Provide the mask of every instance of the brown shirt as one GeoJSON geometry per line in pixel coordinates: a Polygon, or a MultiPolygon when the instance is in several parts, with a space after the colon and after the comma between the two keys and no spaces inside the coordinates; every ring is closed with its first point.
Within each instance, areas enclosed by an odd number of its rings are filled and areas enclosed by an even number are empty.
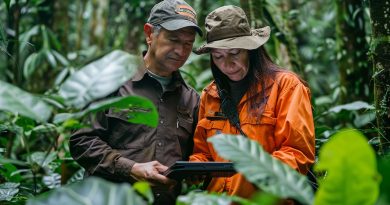
{"type": "Polygon", "coordinates": [[[86,169],[86,175],[93,175],[102,177],[112,181],[123,182],[134,182],[134,180],[130,175],[130,171],[134,163],[148,162],[156,160],[167,166],[172,165],[175,161],[182,160],[188,160],[189,155],[192,153],[193,141],[192,137],[197,121],[197,112],[199,100],[199,94],[185,83],[178,71],[174,73],[172,81],[164,91],[160,83],[149,75],[144,66],[141,66],[139,72],[130,80],[123,85],[113,96],[121,96],[136,95],[145,97],[151,100],[157,108],[159,116],[159,122],[157,127],[153,128],[146,125],[127,122],[127,116],[128,110],[115,111],[110,109],[103,113],[98,113],[92,122],[92,127],[79,130],[72,135],[70,139],[70,151],[73,158],[82,166],[86,169]]]}

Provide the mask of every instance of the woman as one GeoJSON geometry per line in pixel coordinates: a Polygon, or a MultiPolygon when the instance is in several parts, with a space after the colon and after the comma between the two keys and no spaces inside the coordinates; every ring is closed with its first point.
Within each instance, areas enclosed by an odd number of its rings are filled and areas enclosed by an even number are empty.
{"type": "MultiPolygon", "coordinates": [[[[206,18],[207,43],[198,49],[197,54],[210,53],[212,74],[215,80],[202,91],[199,112],[199,121],[194,136],[194,151],[189,161],[226,161],[217,154],[211,143],[206,142],[208,138],[220,133],[233,134],[241,134],[261,144],[266,151],[276,158],[287,164],[301,173],[306,175],[315,158],[314,126],[310,101],[310,91],[306,86],[294,73],[278,68],[271,60],[262,45],[269,39],[270,31],[269,27],[251,30],[245,14],[241,8],[234,6],[223,6],[210,13],[206,18]]],[[[255,187],[240,174],[225,178],[213,178],[207,188],[211,192],[226,192],[230,195],[236,195],[248,198],[255,192],[255,187]]]]}

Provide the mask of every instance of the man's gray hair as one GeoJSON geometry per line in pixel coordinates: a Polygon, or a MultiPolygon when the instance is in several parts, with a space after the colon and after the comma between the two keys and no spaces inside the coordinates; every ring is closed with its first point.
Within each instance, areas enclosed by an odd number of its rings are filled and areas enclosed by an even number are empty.
{"type": "Polygon", "coordinates": [[[162,27],[159,25],[153,25],[153,33],[154,35],[158,35],[162,27]]]}

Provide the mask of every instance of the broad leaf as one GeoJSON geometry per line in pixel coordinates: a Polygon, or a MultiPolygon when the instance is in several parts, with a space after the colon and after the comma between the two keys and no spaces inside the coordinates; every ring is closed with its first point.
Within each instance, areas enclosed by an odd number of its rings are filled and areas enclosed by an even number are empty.
{"type": "Polygon", "coordinates": [[[233,135],[220,134],[208,139],[213,145],[219,155],[226,159],[233,161],[236,169],[245,176],[247,180],[251,182],[263,190],[282,198],[293,198],[304,204],[311,204],[313,200],[313,191],[305,176],[300,174],[288,166],[277,159],[274,158],[268,153],[255,141],[250,140],[240,135],[237,136],[233,135]]]}
{"type": "Polygon", "coordinates": [[[325,144],[323,146],[319,155],[319,161],[315,167],[315,171],[326,171],[327,174],[323,180],[319,181],[319,188],[316,194],[314,205],[331,205],[335,204],[352,205],[366,205],[375,204],[379,194],[379,188],[380,176],[377,171],[376,159],[374,151],[367,142],[363,135],[359,132],[354,130],[345,130],[337,133],[325,144]]]}
{"type": "Polygon", "coordinates": [[[156,127],[158,123],[158,113],[156,108],[153,103],[149,100],[145,98],[137,96],[129,96],[127,97],[120,97],[112,98],[98,102],[92,103],[84,110],[80,112],[76,113],[61,113],[55,116],[54,121],[56,123],[60,123],[70,119],[76,119],[84,116],[89,113],[95,113],[99,111],[114,107],[120,109],[126,109],[128,112],[128,121],[134,123],[146,124],[152,127],[156,127]]]}
{"type": "Polygon", "coordinates": [[[176,203],[178,205],[230,205],[233,201],[231,197],[229,196],[223,195],[209,194],[205,192],[197,192],[193,191],[183,196],[179,196],[176,203]]]}
{"type": "Polygon", "coordinates": [[[95,100],[106,96],[118,89],[123,83],[133,76],[137,69],[139,58],[131,55],[122,51],[113,51],[102,58],[89,64],[68,78],[60,88],[59,93],[65,100],[66,104],[71,105],[77,108],[82,108],[91,102],[95,100]]]}
{"type": "Polygon", "coordinates": [[[49,118],[51,114],[52,108],[39,98],[29,93],[22,90],[17,87],[7,83],[0,81],[0,110],[8,111],[14,113],[19,113],[19,114],[41,122],[46,122],[49,118]]]}
{"type": "Polygon", "coordinates": [[[152,190],[150,186],[147,182],[141,181],[140,181],[133,184],[133,188],[146,199],[147,199],[148,203],[151,204],[153,203],[154,199],[152,190]]]}
{"type": "Polygon", "coordinates": [[[368,104],[368,103],[361,101],[357,101],[347,104],[336,106],[332,108],[329,109],[329,112],[333,112],[338,113],[343,110],[347,110],[351,111],[363,109],[370,109],[368,110],[376,109],[373,106],[368,104]]]}
{"type": "Polygon", "coordinates": [[[27,205],[45,205],[49,204],[62,205],[121,205],[128,205],[133,204],[139,205],[146,204],[134,191],[129,184],[117,184],[103,180],[100,178],[90,177],[85,180],[50,191],[35,198],[31,198],[27,201],[27,205]]]}
{"type": "Polygon", "coordinates": [[[42,180],[43,184],[44,184],[50,189],[59,188],[61,185],[61,175],[60,175],[57,173],[53,173],[48,175],[43,176],[42,180]]]}
{"type": "Polygon", "coordinates": [[[57,152],[51,152],[48,154],[47,154],[44,152],[35,152],[31,154],[31,162],[33,162],[37,164],[41,167],[48,167],[49,164],[54,161],[57,157],[57,152]]]}
{"type": "Polygon", "coordinates": [[[7,182],[8,183],[0,184],[0,201],[10,201],[19,191],[18,187],[19,187],[20,184],[19,183],[15,183],[7,182]]]}

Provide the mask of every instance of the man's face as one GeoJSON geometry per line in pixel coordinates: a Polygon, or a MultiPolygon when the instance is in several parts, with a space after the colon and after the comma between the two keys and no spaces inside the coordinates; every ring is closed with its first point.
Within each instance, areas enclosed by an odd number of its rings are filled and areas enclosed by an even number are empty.
{"type": "Polygon", "coordinates": [[[161,28],[160,32],[157,35],[153,33],[148,37],[151,37],[147,39],[149,46],[148,54],[150,55],[148,69],[157,74],[161,76],[167,76],[171,75],[174,71],[178,70],[185,62],[191,53],[196,33],[194,28],[186,27],[178,30],[171,31],[161,28]]]}

